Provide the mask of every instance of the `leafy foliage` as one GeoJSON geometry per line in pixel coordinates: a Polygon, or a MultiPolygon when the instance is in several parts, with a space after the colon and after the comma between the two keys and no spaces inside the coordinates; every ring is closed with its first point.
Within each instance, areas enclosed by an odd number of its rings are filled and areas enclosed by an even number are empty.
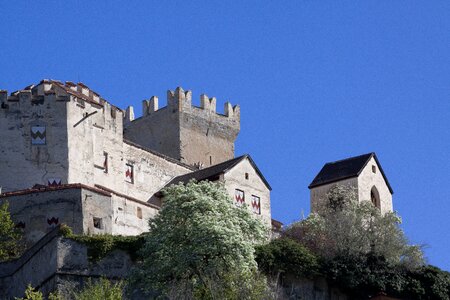
{"type": "Polygon", "coordinates": [[[73,296],[75,300],[121,300],[123,297],[124,283],[121,281],[114,283],[102,277],[99,281],[94,283],[90,279],[82,290],[74,292],[73,296]]]}
{"type": "Polygon", "coordinates": [[[286,273],[300,277],[311,277],[319,273],[319,263],[317,258],[307,249],[294,240],[285,238],[273,240],[270,243],[262,245],[256,247],[256,259],[259,269],[265,273],[274,277],[278,277],[280,274],[284,274],[286,273]]]}
{"type": "Polygon", "coordinates": [[[319,214],[312,214],[306,219],[293,224],[286,230],[285,235],[297,240],[315,253],[327,260],[343,256],[357,257],[361,255],[370,255],[374,257],[383,257],[387,263],[394,264],[401,263],[411,269],[423,266],[423,255],[419,246],[408,245],[408,241],[400,227],[401,219],[394,213],[381,214],[380,210],[367,201],[358,202],[355,190],[349,187],[338,185],[331,189],[319,210],[319,214]]]}
{"type": "Polygon", "coordinates": [[[108,234],[94,235],[74,235],[71,229],[66,225],[62,225],[61,230],[64,236],[71,239],[86,245],[88,250],[88,257],[90,260],[97,261],[104,257],[109,253],[114,250],[120,249],[128,253],[133,260],[139,259],[139,252],[144,244],[144,235],[136,236],[121,236],[108,234]]]}
{"type": "Polygon", "coordinates": [[[38,291],[37,291],[29,284],[25,292],[25,296],[22,298],[14,298],[17,300],[44,300],[42,292],[38,291]]]}
{"type": "Polygon", "coordinates": [[[3,261],[15,258],[23,251],[22,247],[20,244],[21,236],[21,232],[16,228],[14,223],[11,218],[8,208],[9,207],[7,201],[0,206],[0,261],[3,261]]]}
{"type": "Polygon", "coordinates": [[[133,283],[144,289],[154,291],[172,298],[182,298],[187,299],[199,296],[203,299],[216,298],[226,299],[249,298],[259,298],[255,294],[264,293],[265,285],[263,280],[257,280],[257,265],[254,258],[254,244],[265,239],[267,231],[259,220],[251,215],[248,209],[235,207],[223,186],[217,183],[205,182],[196,183],[192,181],[185,185],[180,184],[171,186],[164,190],[164,201],[160,213],[153,219],[149,220],[150,232],[146,237],[146,241],[142,251],[143,263],[135,272],[133,283]]]}

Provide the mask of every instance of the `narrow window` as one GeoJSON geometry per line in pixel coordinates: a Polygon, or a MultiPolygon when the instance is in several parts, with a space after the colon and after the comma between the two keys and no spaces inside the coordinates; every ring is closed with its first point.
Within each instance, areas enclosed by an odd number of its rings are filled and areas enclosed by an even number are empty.
{"type": "Polygon", "coordinates": [[[372,165],[372,172],[375,173],[376,173],[376,166],[374,165],[372,165]]]}
{"type": "Polygon", "coordinates": [[[142,209],[139,207],[137,207],[137,217],[140,219],[144,218],[142,216],[142,209]]]}
{"type": "Polygon", "coordinates": [[[103,218],[93,217],[93,223],[94,227],[98,229],[102,229],[103,228],[102,219],[103,218]]]}
{"type": "Polygon", "coordinates": [[[130,183],[134,183],[134,166],[131,164],[126,164],[125,177],[125,181],[130,183]]]}
{"type": "Polygon", "coordinates": [[[211,166],[212,164],[212,156],[209,157],[210,163],[211,166]]]}
{"type": "Polygon", "coordinates": [[[252,195],[252,203],[251,201],[252,211],[256,214],[261,214],[260,199],[258,196],[252,195]]]}
{"type": "Polygon", "coordinates": [[[239,207],[241,207],[245,202],[245,196],[244,191],[237,189],[235,191],[235,205],[239,207]]]}
{"type": "Polygon", "coordinates": [[[46,127],[44,126],[32,126],[31,129],[31,141],[32,145],[45,145],[46,143],[46,127]]]}
{"type": "Polygon", "coordinates": [[[249,178],[249,174],[247,173],[245,173],[245,179],[248,180],[249,178]]]}
{"type": "Polygon", "coordinates": [[[103,152],[103,156],[104,160],[103,161],[103,165],[104,173],[108,173],[108,154],[107,152],[103,152]]]}
{"type": "Polygon", "coordinates": [[[379,193],[375,186],[373,186],[371,190],[371,201],[374,206],[378,208],[380,208],[380,200],[379,193]]]}

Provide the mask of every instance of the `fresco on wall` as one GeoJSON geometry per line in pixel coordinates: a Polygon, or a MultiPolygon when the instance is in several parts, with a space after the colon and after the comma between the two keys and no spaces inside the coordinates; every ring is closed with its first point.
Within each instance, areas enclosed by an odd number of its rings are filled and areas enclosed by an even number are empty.
{"type": "Polygon", "coordinates": [[[245,196],[243,191],[236,189],[235,192],[235,202],[236,206],[241,207],[245,202],[245,196]]]}

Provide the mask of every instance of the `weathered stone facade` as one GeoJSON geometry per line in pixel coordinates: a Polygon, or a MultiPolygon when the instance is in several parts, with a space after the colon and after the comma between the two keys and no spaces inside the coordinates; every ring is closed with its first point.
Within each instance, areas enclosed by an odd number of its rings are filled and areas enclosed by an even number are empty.
{"type": "Polygon", "coordinates": [[[240,126],[240,110],[239,106],[232,107],[229,102],[225,103],[224,115],[216,113],[216,98],[209,98],[205,95],[200,95],[201,107],[192,106],[192,91],[185,91],[178,87],[175,91],[168,91],[167,98],[168,105],[158,110],[158,98],[153,97],[149,100],[144,100],[143,105],[144,114],[140,119],[133,120],[132,106],[128,108],[126,118],[124,134],[125,138],[139,144],[174,158],[191,165],[211,166],[230,159],[234,158],[234,142],[239,132],[240,126]]]}
{"type": "MultiPolygon", "coordinates": [[[[239,131],[240,114],[239,106],[232,107],[229,103],[225,103],[225,115],[216,114],[216,99],[201,95],[201,107],[193,107],[191,101],[191,92],[178,88],[174,91],[168,91],[168,106],[159,110],[156,96],[143,103],[145,115],[135,120],[132,106],[124,111],[109,103],[82,83],[62,82],[52,80],[45,80],[8,95],[6,91],[0,91],[0,128],[1,132],[0,185],[2,189],[1,201],[9,200],[15,222],[25,225],[25,232],[33,243],[48,231],[47,220],[58,220],[75,227],[76,233],[105,233],[135,235],[147,230],[147,220],[156,214],[159,202],[154,195],[177,176],[192,173],[202,166],[210,166],[234,158],[234,142],[239,131]],[[101,222],[101,229],[94,227],[94,222],[101,222]],[[74,184],[84,186],[77,191],[73,188],[74,184]],[[47,186],[60,188],[56,190],[42,189],[47,186]]],[[[230,192],[230,197],[235,197],[234,189],[255,189],[252,193],[261,198],[261,209],[256,215],[262,218],[267,225],[271,225],[270,200],[270,187],[259,184],[262,174],[253,172],[251,167],[240,170],[234,170],[221,179],[230,192]],[[251,180],[245,179],[245,174],[252,173],[251,180]]]]}
{"type": "Polygon", "coordinates": [[[381,167],[374,153],[364,155],[326,164],[313,181],[310,186],[310,199],[312,212],[317,212],[320,203],[326,199],[326,195],[331,188],[336,185],[341,185],[348,186],[356,190],[358,201],[370,201],[384,213],[393,211],[392,196],[393,192],[381,167]]]}

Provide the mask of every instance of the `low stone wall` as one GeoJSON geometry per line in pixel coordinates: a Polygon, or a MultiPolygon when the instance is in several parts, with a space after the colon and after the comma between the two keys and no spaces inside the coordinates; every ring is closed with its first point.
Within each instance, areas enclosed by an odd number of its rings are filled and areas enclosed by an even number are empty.
{"type": "Polygon", "coordinates": [[[19,258],[16,260],[0,264],[0,299],[11,299],[22,296],[28,284],[40,289],[45,295],[54,290],[61,290],[68,285],[76,285],[88,277],[104,277],[112,279],[124,278],[129,272],[132,266],[132,262],[129,255],[125,252],[120,250],[115,250],[99,261],[89,261],[87,253],[87,247],[83,244],[67,238],[63,237],[59,226],[45,236],[19,258]]]}
{"type": "Polygon", "coordinates": [[[325,278],[307,279],[301,279],[287,276],[282,284],[283,288],[284,296],[288,299],[300,299],[331,300],[346,300],[349,298],[337,288],[329,285],[325,278]]]}

